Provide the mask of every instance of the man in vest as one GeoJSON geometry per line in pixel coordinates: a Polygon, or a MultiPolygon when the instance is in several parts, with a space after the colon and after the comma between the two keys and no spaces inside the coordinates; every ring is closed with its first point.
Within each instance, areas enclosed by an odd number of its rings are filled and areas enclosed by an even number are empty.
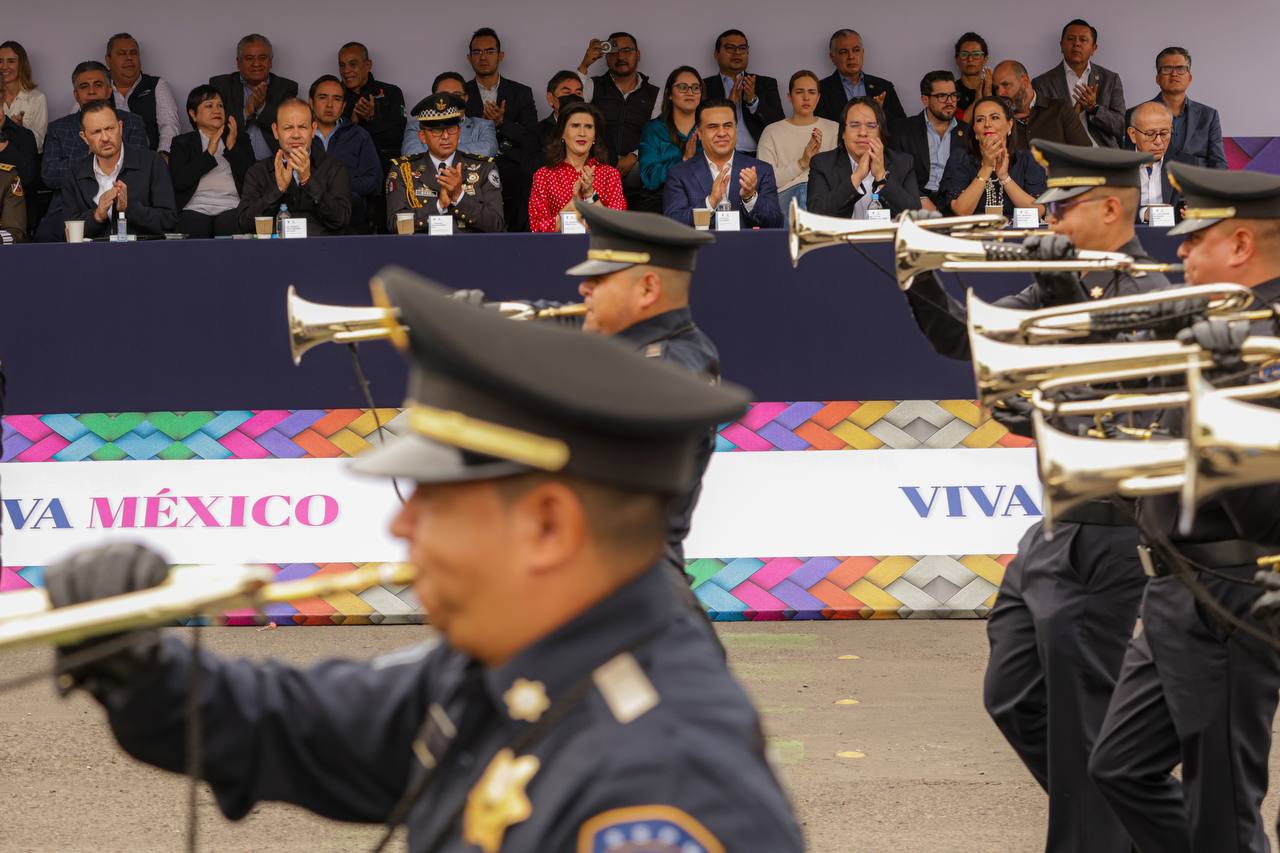
{"type": "Polygon", "coordinates": [[[118,110],[136,114],[145,122],[150,150],[161,152],[167,162],[171,141],[181,131],[178,107],[168,83],[159,77],[142,73],[139,44],[129,33],[118,33],[108,40],[105,60],[110,73],[114,104],[118,110]]]}

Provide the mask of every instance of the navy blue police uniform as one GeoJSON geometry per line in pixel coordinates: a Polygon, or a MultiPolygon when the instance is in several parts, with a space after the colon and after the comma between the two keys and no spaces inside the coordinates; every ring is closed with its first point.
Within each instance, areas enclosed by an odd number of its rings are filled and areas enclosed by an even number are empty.
{"type": "MultiPolygon", "coordinates": [[[[1031,526],[1020,540],[1016,557],[1007,567],[987,624],[990,656],[984,680],[984,703],[994,722],[1050,799],[1046,851],[1080,851],[1084,853],[1129,853],[1131,845],[1122,823],[1111,814],[1088,772],[1089,757],[1100,730],[1134,625],[1146,579],[1136,555],[1138,537],[1130,509],[1113,501],[1091,501],[1057,519],[1053,539],[1046,538],[1042,521],[1031,526]]],[[[1035,140],[1032,153],[1048,171],[1047,191],[1037,202],[1063,201],[1100,186],[1135,188],[1141,184],[1138,169],[1150,156],[1035,140]]],[[[1093,271],[1083,275],[1038,273],[1035,284],[995,302],[997,306],[1028,310],[1072,302],[1130,295],[1170,287],[1166,277],[1158,273],[1133,274],[1123,271],[1093,271]]],[[[919,275],[905,294],[918,325],[940,355],[960,359],[970,358],[965,309],[946,292],[933,274],[919,275]]],[[[1050,234],[1027,240],[1032,257],[1048,260],[1069,256],[1070,244],[1050,234]]],[[[1135,235],[1117,251],[1142,260],[1151,260],[1135,235]]],[[[1027,425],[1022,421],[1009,427],[1017,432],[1027,425]]]]}
{"type": "MultiPolygon", "coordinates": [[[[1274,648],[1206,610],[1170,562],[1186,561],[1195,582],[1233,617],[1263,629],[1264,623],[1248,615],[1259,591],[1252,583],[1258,557],[1274,552],[1280,543],[1280,483],[1229,491],[1199,506],[1190,529],[1181,530],[1177,496],[1142,498],[1139,503],[1143,529],[1171,544],[1176,558],[1144,542],[1144,560],[1152,576],[1141,605],[1142,632],[1131,640],[1090,768],[1111,810],[1123,821],[1138,849],[1190,853],[1231,850],[1261,853],[1269,849],[1260,807],[1268,785],[1268,757],[1280,686],[1280,658],[1274,648]],[[1181,763],[1181,780],[1171,773],[1181,763]]],[[[1280,220],[1280,177],[1246,172],[1225,172],[1172,163],[1169,171],[1186,198],[1187,216],[1170,234],[1187,234],[1230,218],[1280,220]]],[[[1254,308],[1280,308],[1280,277],[1254,286],[1254,308]]],[[[1221,385],[1253,383],[1280,377],[1266,368],[1214,378],[1221,385]]],[[[1183,433],[1183,410],[1172,410],[1160,422],[1176,435],[1183,433]]],[[[1249,335],[1277,335],[1276,323],[1270,319],[1251,322],[1249,335]]]]}
{"type": "MultiPolygon", "coordinates": [[[[785,795],[766,760],[758,715],[724,663],[700,616],[678,606],[665,563],[661,560],[498,665],[485,665],[441,637],[369,662],[329,661],[304,670],[276,662],[225,661],[203,652],[194,663],[186,645],[168,638],[74,671],[74,677],[106,706],[112,730],[126,751],[145,762],[176,771],[186,767],[184,700],[198,672],[204,730],[202,773],[227,817],[242,818],[260,801],[291,802],[333,819],[398,823],[402,807],[411,851],[654,851],[658,853],[721,853],[726,850],[801,851],[804,843],[785,795]]],[[[683,373],[639,358],[613,341],[543,324],[517,323],[456,300],[405,271],[387,269],[376,279],[387,303],[399,309],[414,360],[404,436],[356,461],[358,472],[442,484],[505,478],[540,470],[606,484],[638,494],[674,495],[688,483],[702,435],[712,424],[741,415],[747,398],[741,388],[710,386],[683,373]]],[[[135,545],[114,554],[84,554],[49,570],[48,587],[55,606],[101,597],[115,576],[121,593],[137,587],[138,565],[161,560],[135,545]]]]}

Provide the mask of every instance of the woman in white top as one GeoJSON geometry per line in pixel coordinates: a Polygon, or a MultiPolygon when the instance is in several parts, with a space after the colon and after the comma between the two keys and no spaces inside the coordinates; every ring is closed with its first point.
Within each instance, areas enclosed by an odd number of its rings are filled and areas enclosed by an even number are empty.
{"type": "Polygon", "coordinates": [[[27,53],[21,44],[15,41],[0,42],[0,95],[3,99],[3,114],[32,132],[35,138],[37,151],[42,151],[48,123],[47,97],[36,87],[27,53]]]}
{"type": "Polygon", "coordinates": [[[785,227],[789,226],[790,201],[794,197],[801,209],[807,209],[807,185],[810,160],[817,153],[834,149],[838,140],[839,129],[836,123],[828,119],[816,117],[814,113],[819,100],[819,79],[813,71],[799,70],[790,79],[788,95],[793,109],[793,117],[767,125],[759,138],[757,156],[773,167],[778,188],[779,203],[782,209],[785,227]]]}

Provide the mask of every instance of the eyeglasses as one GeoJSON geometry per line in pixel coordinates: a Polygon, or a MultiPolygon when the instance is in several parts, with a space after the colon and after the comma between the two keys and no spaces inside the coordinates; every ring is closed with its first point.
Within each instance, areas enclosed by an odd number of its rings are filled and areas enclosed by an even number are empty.
{"type": "Polygon", "coordinates": [[[1052,201],[1046,203],[1046,215],[1061,219],[1067,212],[1075,207],[1085,204],[1097,202],[1106,201],[1108,197],[1104,197],[1077,199],[1073,199],[1062,201],[1052,201]]]}
{"type": "Polygon", "coordinates": [[[880,127],[878,123],[872,122],[862,123],[864,122],[851,121],[846,124],[846,128],[850,130],[859,130],[864,128],[869,131],[877,131],[880,127]]]}
{"type": "Polygon", "coordinates": [[[722,50],[733,53],[744,53],[748,51],[749,47],[748,43],[737,44],[723,43],[721,46],[722,50]]]}
{"type": "Polygon", "coordinates": [[[453,125],[446,127],[433,127],[421,128],[429,135],[439,137],[447,136],[455,132],[460,133],[460,125],[453,125]]]}
{"type": "Polygon", "coordinates": [[[944,101],[958,101],[958,93],[954,92],[949,93],[931,93],[929,97],[938,99],[944,101]]]}
{"type": "Polygon", "coordinates": [[[469,52],[469,56],[478,58],[484,56],[494,56],[499,52],[495,46],[490,48],[478,49],[471,49],[469,52]]]}
{"type": "Polygon", "coordinates": [[[680,82],[673,84],[673,89],[681,93],[701,94],[702,88],[701,84],[691,84],[680,82]]]}
{"type": "Polygon", "coordinates": [[[1191,70],[1190,65],[1162,65],[1157,68],[1160,75],[1169,76],[1185,75],[1190,74],[1191,70]]]}
{"type": "Polygon", "coordinates": [[[1171,130],[1158,130],[1144,131],[1134,127],[1135,132],[1141,135],[1151,141],[1159,140],[1168,141],[1171,137],[1171,130]]]}
{"type": "Polygon", "coordinates": [[[956,57],[960,59],[976,59],[986,57],[986,51],[980,50],[962,50],[956,52],[956,57]]]}

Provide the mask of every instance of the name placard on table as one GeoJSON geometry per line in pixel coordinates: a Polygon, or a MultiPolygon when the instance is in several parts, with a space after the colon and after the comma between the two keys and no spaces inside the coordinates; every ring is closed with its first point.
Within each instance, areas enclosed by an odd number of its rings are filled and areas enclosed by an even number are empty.
{"type": "Polygon", "coordinates": [[[1013,227],[1020,229],[1032,229],[1040,227],[1039,211],[1035,208],[1014,208],[1013,227]]]}
{"type": "Polygon", "coordinates": [[[453,234],[453,216],[447,215],[430,215],[428,218],[428,234],[432,236],[447,236],[453,234]]]}
{"type": "Polygon", "coordinates": [[[282,237],[285,239],[307,238],[307,220],[304,218],[288,218],[283,221],[282,237]]]}
{"type": "Polygon", "coordinates": [[[741,230],[740,217],[739,212],[735,210],[724,211],[716,209],[714,219],[714,227],[716,231],[737,231],[741,230]]]}
{"type": "Polygon", "coordinates": [[[566,234],[582,234],[586,233],[585,225],[575,212],[569,211],[562,211],[559,215],[559,220],[560,232],[566,234]]]}

